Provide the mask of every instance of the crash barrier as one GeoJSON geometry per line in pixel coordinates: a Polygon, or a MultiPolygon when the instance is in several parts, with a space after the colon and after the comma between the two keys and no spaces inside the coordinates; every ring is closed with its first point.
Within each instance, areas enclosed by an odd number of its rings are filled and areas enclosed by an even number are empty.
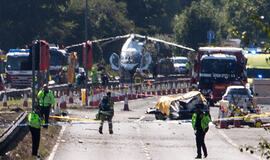
{"type": "Polygon", "coordinates": [[[0,153],[5,151],[11,143],[12,141],[16,141],[17,140],[16,137],[20,137],[24,133],[26,134],[28,130],[27,130],[24,132],[22,132],[22,128],[20,127],[16,127],[19,126],[24,125],[26,121],[27,117],[27,112],[23,112],[11,123],[13,124],[6,125],[8,126],[4,125],[1,127],[7,127],[4,131],[0,136],[0,153]]]}
{"type": "MultiPolygon", "coordinates": [[[[116,84],[109,87],[98,88],[94,89],[89,89],[87,100],[90,101],[87,103],[91,106],[95,106],[97,107],[100,101],[107,91],[110,91],[111,93],[112,100],[115,102],[120,101],[126,101],[126,105],[127,107],[127,101],[130,100],[141,98],[150,97],[158,95],[167,95],[181,93],[185,93],[192,90],[190,87],[189,82],[188,80],[177,80],[173,81],[152,82],[148,82],[141,84],[132,85],[116,84]]],[[[84,96],[82,99],[82,104],[84,104],[85,98],[84,96]]]]}
{"type": "MultiPolygon", "coordinates": [[[[132,85],[124,85],[117,82],[113,82],[109,83],[106,87],[96,86],[95,90],[90,82],[88,85],[88,89],[86,95],[87,100],[84,105],[98,106],[100,100],[107,90],[112,91],[112,96],[114,101],[124,101],[126,96],[129,100],[134,99],[141,98],[158,95],[164,95],[181,93],[185,93],[191,90],[189,83],[189,79],[187,78],[178,80],[162,81],[154,82],[146,81],[142,84],[132,85]]],[[[56,98],[60,98],[61,102],[59,102],[58,106],[65,108],[67,101],[67,96],[69,104],[74,102],[73,97],[75,93],[79,94],[81,97],[81,94],[76,87],[66,84],[59,85],[49,86],[49,88],[53,93],[56,98]]],[[[31,88],[24,89],[20,89],[12,90],[0,91],[0,97],[3,102],[3,106],[7,106],[8,100],[20,99],[24,99],[24,105],[27,106],[27,97],[31,97],[31,88]]]]}

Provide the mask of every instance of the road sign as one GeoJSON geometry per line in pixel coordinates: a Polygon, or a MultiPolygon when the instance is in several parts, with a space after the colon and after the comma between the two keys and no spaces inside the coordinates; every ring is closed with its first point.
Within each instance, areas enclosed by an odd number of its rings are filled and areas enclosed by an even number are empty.
{"type": "Polygon", "coordinates": [[[210,39],[214,39],[214,32],[212,31],[208,31],[207,34],[207,38],[210,39]]]}

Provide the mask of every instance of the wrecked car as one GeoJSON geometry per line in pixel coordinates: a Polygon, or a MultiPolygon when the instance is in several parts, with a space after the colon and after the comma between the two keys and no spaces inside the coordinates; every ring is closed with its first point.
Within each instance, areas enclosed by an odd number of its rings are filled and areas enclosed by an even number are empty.
{"type": "Polygon", "coordinates": [[[188,119],[192,119],[192,115],[196,110],[195,104],[204,104],[203,111],[209,112],[209,107],[207,103],[207,101],[202,94],[198,91],[192,91],[187,93],[180,96],[163,96],[159,99],[154,108],[148,108],[146,112],[148,114],[155,114],[155,118],[158,120],[165,120],[168,118],[172,120],[188,119]]]}

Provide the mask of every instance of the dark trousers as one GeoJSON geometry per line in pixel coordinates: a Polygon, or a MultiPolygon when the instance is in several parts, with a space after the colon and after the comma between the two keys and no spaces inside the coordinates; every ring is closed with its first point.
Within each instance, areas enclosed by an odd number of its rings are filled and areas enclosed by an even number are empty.
{"type": "Polygon", "coordinates": [[[35,128],[33,127],[29,127],[32,137],[32,155],[38,156],[37,155],[39,146],[40,138],[40,129],[35,128]]]}
{"type": "Polygon", "coordinates": [[[44,128],[48,128],[48,125],[47,124],[49,123],[48,118],[49,120],[50,109],[51,107],[50,106],[44,107],[42,105],[41,110],[41,117],[44,118],[46,126],[45,124],[44,128]]]}
{"type": "Polygon", "coordinates": [[[204,155],[207,155],[207,149],[204,141],[206,132],[201,131],[197,131],[196,134],[196,138],[197,152],[197,156],[201,157],[201,148],[203,149],[204,155]]]}
{"type": "Polygon", "coordinates": [[[100,126],[100,130],[102,130],[104,122],[106,119],[108,121],[109,129],[109,131],[112,131],[113,127],[112,125],[112,121],[113,115],[105,115],[101,113],[100,114],[100,121],[101,119],[100,126]]]}

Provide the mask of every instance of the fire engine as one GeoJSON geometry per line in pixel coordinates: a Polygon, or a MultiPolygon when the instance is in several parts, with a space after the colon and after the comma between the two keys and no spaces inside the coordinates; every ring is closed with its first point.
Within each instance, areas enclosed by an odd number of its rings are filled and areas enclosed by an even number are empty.
{"type": "Polygon", "coordinates": [[[225,93],[227,87],[231,85],[245,85],[247,82],[246,70],[246,66],[247,60],[243,54],[243,50],[241,48],[229,47],[199,47],[198,54],[195,60],[193,71],[192,73],[191,84],[196,86],[202,93],[207,99],[211,106],[212,105],[221,99],[223,94],[225,93]]]}
{"type": "MultiPolygon", "coordinates": [[[[32,58],[29,49],[10,49],[8,53],[7,54],[6,77],[7,83],[10,87],[15,88],[23,88],[30,87],[32,82],[32,58]]],[[[36,70],[38,69],[43,70],[49,70],[51,77],[52,75],[53,80],[62,68],[63,66],[67,66],[68,62],[68,58],[69,54],[64,50],[62,50],[57,47],[53,46],[54,47],[49,47],[49,44],[45,41],[41,40],[41,46],[40,44],[41,49],[40,56],[35,56],[36,70]],[[38,60],[40,57],[40,61],[38,60]]],[[[39,52],[38,48],[35,52],[39,52]]]]}
{"type": "Polygon", "coordinates": [[[27,65],[28,61],[29,54],[30,50],[28,49],[10,49],[6,56],[7,60],[7,62],[5,70],[6,74],[6,78],[7,84],[11,87],[21,88],[28,87],[30,86],[32,79],[32,71],[28,69],[27,65]]]}

